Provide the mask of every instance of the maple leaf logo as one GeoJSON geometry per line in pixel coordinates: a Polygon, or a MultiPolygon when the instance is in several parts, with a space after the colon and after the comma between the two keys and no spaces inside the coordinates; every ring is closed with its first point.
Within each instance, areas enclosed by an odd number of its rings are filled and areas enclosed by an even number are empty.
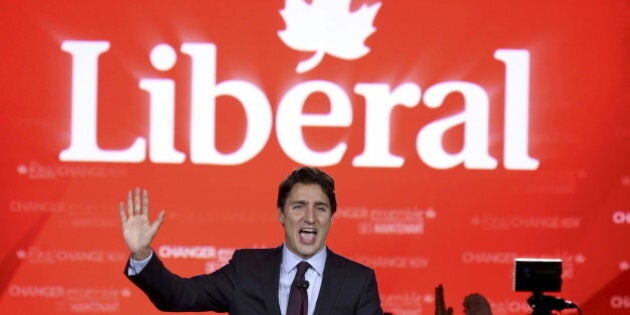
{"type": "Polygon", "coordinates": [[[363,42],[376,30],[372,24],[376,14],[381,5],[381,2],[368,6],[364,4],[354,12],[350,12],[350,0],[312,0],[311,5],[301,0],[286,0],[284,9],[279,11],[286,24],[286,29],[278,31],[278,35],[285,44],[294,50],[315,52],[313,56],[300,62],[295,69],[299,73],[303,73],[312,69],[320,63],[326,53],[336,57],[348,60],[356,59],[365,55],[371,50],[363,42]]]}

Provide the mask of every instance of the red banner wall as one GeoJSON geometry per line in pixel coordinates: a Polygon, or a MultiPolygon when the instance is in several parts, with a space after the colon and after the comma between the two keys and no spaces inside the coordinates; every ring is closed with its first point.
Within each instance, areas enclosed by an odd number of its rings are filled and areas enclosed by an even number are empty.
{"type": "Polygon", "coordinates": [[[376,269],[383,308],[395,314],[433,314],[434,286],[444,284],[447,302],[461,315],[464,296],[477,292],[488,298],[495,314],[528,314],[527,292],[513,292],[513,260],[518,257],[557,258],[563,259],[563,288],[554,294],[578,303],[586,314],[627,314],[630,307],[630,116],[628,86],[628,1],[301,1],[7,1],[0,3],[1,134],[4,152],[0,198],[0,314],[150,314],[159,312],[122,274],[128,254],[121,236],[117,206],[129,189],[139,186],[149,189],[154,211],[166,209],[166,220],[155,241],[155,250],[172,270],[185,277],[214,270],[228,261],[234,248],[279,246],[284,235],[275,215],[276,185],[298,164],[319,166],[336,178],[339,209],[328,242],[329,248],[376,269]]]}

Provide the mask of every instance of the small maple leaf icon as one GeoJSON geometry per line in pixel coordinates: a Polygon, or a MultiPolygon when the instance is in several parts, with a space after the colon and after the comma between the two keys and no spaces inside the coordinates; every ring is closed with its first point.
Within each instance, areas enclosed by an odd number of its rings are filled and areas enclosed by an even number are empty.
{"type": "Polygon", "coordinates": [[[285,44],[293,49],[301,51],[314,51],[314,55],[308,59],[300,62],[295,69],[299,73],[303,73],[312,69],[320,63],[326,53],[336,57],[348,60],[358,58],[367,54],[370,50],[363,42],[376,30],[372,25],[373,21],[381,3],[377,3],[370,6],[364,5],[354,12],[350,12],[350,0],[312,0],[311,4],[306,3],[302,0],[286,0],[284,9],[280,13],[286,24],[286,29],[278,31],[278,35],[285,44]]]}

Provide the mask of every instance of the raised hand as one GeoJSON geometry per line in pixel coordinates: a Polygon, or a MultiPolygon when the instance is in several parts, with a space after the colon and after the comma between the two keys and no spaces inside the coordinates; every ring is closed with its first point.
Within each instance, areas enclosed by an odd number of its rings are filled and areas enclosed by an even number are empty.
{"type": "Polygon", "coordinates": [[[151,250],[151,243],[164,219],[165,212],[161,211],[155,221],[151,223],[149,217],[149,197],[147,191],[136,187],[135,191],[129,191],[127,197],[127,209],[125,209],[125,205],[122,201],[119,206],[119,210],[122,223],[122,231],[124,239],[131,253],[131,257],[136,260],[142,260],[150,256],[151,250]]]}
{"type": "Polygon", "coordinates": [[[435,289],[435,315],[452,315],[453,311],[452,307],[450,307],[446,308],[444,297],[444,292],[443,288],[441,284],[439,284],[435,289]]]}

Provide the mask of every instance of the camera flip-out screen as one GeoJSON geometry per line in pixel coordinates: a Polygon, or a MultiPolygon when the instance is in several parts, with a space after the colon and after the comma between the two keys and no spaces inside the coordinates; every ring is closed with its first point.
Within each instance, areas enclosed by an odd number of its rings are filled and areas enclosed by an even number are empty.
{"type": "Polygon", "coordinates": [[[561,278],[562,272],[562,259],[548,259],[526,258],[515,258],[514,273],[514,291],[541,292],[560,292],[562,282],[561,278]]]}

